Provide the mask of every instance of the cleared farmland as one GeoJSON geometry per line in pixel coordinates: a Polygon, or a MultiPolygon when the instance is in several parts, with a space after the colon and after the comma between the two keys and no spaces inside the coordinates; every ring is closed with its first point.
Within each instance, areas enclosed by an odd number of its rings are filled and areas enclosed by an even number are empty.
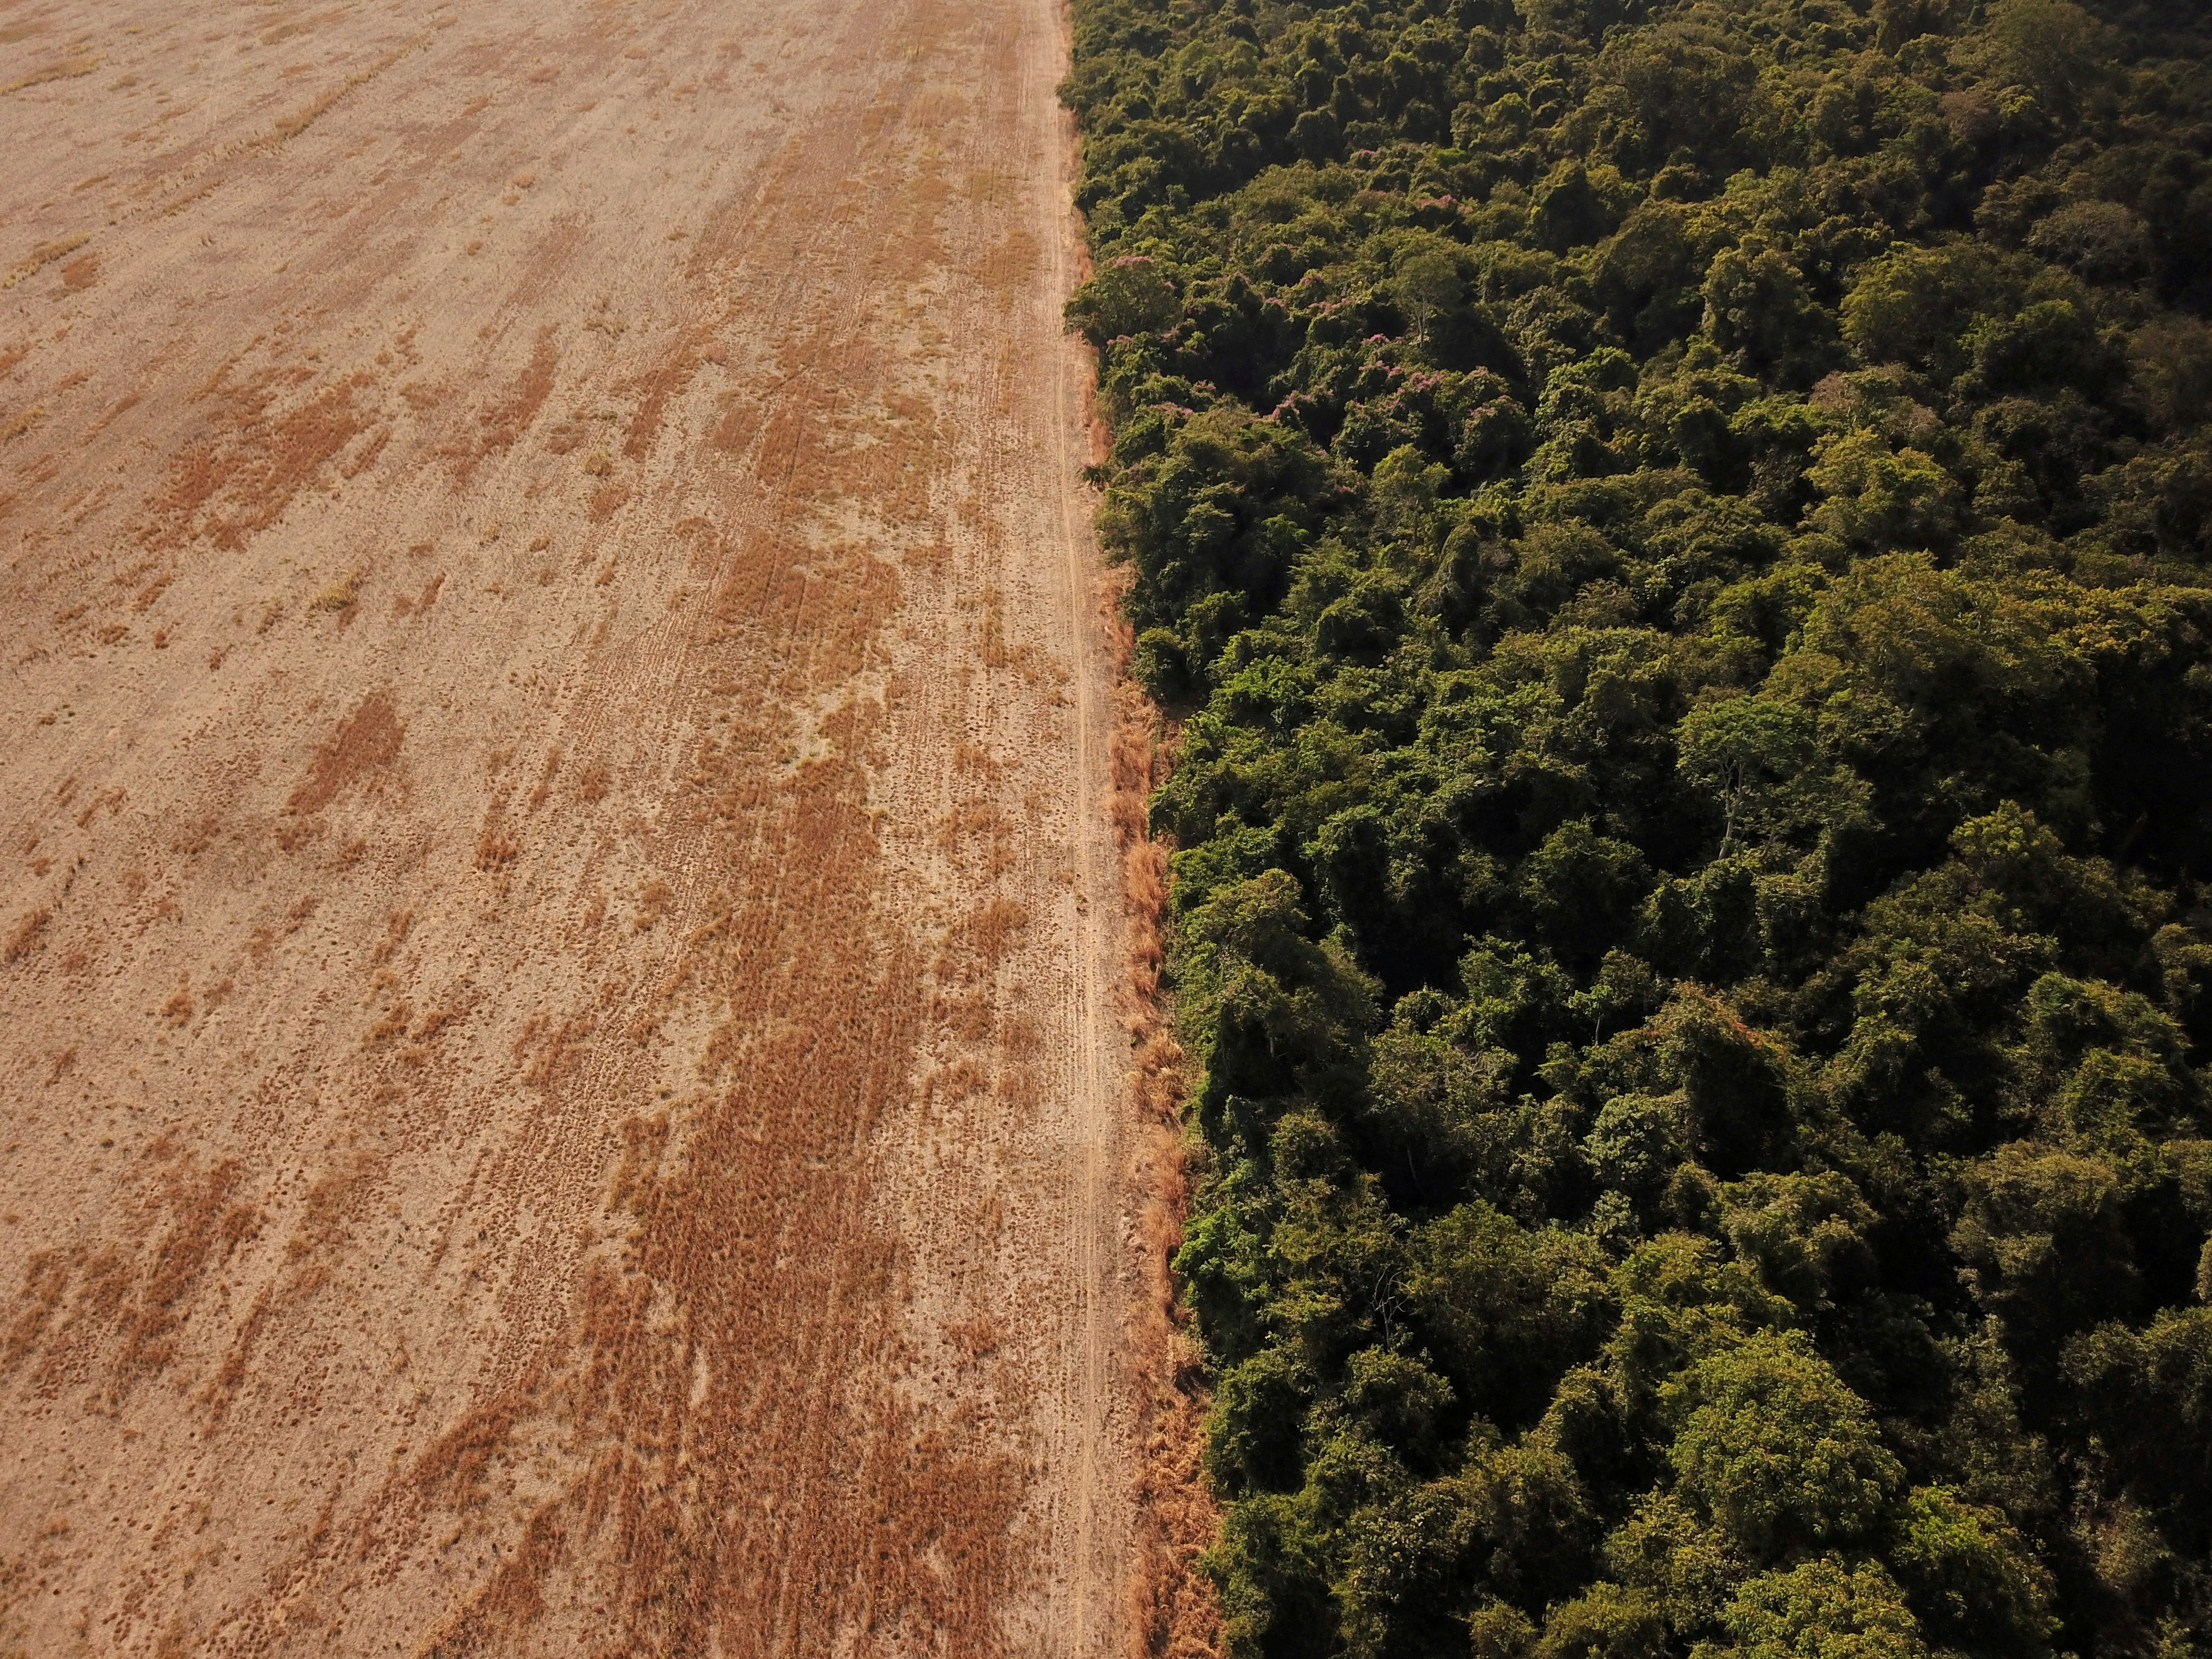
{"type": "Polygon", "coordinates": [[[1119,1654],[1128,1645],[1133,1412],[1118,1349],[1134,1290],[1121,879],[1108,810],[1112,668],[1088,526],[1084,370],[1059,326],[1073,272],[1060,18],[1045,0],[179,7],[0,4],[0,1653],[1119,1654]]]}

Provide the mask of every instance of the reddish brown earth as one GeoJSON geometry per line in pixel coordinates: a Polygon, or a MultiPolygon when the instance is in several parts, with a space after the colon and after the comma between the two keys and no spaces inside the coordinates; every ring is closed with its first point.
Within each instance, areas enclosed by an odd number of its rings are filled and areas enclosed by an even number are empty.
{"type": "Polygon", "coordinates": [[[1104,772],[1112,708],[1082,487],[1084,376],[1057,320],[1072,271],[1060,21],[1050,0],[537,0],[483,5],[0,1],[0,1654],[824,1655],[1119,1654],[1131,1640],[1132,1414],[1119,1347],[1130,1297],[1129,1042],[1115,997],[1127,946],[1104,772]]]}

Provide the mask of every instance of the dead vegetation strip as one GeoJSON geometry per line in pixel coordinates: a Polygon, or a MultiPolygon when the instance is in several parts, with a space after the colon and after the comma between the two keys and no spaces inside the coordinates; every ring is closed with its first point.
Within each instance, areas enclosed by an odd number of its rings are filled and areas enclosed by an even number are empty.
{"type": "Polygon", "coordinates": [[[1218,1529],[1218,1510],[1204,1477],[1201,1457],[1207,1396],[1172,1265],[1188,1209],[1190,1140],[1183,1127],[1184,1060],[1160,987],[1169,889],[1168,848],[1149,832],[1149,803],[1171,762],[1171,741],[1157,711],[1127,671],[1133,636],[1120,606],[1117,584],[1105,605],[1115,654],[1115,720],[1110,739],[1111,818],[1121,855],[1127,917],[1127,975],[1135,1071],[1132,1086],[1139,1135],[1133,1182],[1139,1196],[1139,1241],[1145,1280],[1130,1322],[1132,1391],[1138,1412],[1136,1559],[1132,1584],[1132,1648],[1139,1659],[1211,1659],[1220,1652],[1222,1617],[1215,1591],[1197,1565],[1218,1529]]]}
{"type": "MultiPolygon", "coordinates": [[[[1206,1151],[1185,1126],[1186,1056],[1172,1030],[1172,1008],[1159,983],[1166,954],[1170,846],[1150,830],[1150,802],[1171,770],[1176,736],[1128,670],[1135,638],[1122,603],[1132,573],[1121,566],[1109,570],[1099,590],[1103,625],[1110,650],[1115,713],[1109,740],[1109,815],[1122,866],[1128,1025],[1135,1066],[1130,1085],[1138,1135],[1130,1181],[1137,1199],[1141,1287],[1130,1313],[1127,1362],[1137,1423],[1134,1557],[1129,1582],[1131,1650],[1135,1659],[1220,1659],[1224,1620],[1214,1585],[1200,1569],[1200,1558],[1218,1535],[1220,1512],[1203,1469],[1204,1422],[1210,1400],[1201,1369],[1202,1355],[1172,1267],[1188,1211],[1194,1160],[1206,1151]]],[[[1092,464],[1104,460],[1112,436],[1086,389],[1085,402],[1092,464]]],[[[1078,285],[1091,275],[1088,247],[1076,239],[1071,280],[1078,285]]]]}

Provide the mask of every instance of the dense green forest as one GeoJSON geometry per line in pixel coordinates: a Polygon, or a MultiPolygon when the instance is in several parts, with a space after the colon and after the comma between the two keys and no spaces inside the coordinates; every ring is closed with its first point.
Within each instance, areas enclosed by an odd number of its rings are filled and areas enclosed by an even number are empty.
{"type": "Polygon", "coordinates": [[[1235,1654],[1827,1659],[2212,1653],[2212,15],[2201,0],[1375,0],[1328,9],[1263,0],[1075,0],[1074,107],[1095,270],[1069,314],[1099,351],[1108,546],[1133,566],[1138,669],[1181,727],[1153,826],[1175,845],[1173,978],[1204,1167],[1178,1267],[1215,1371],[1206,1460],[1226,1515],[1212,1556],[1235,1654]]]}

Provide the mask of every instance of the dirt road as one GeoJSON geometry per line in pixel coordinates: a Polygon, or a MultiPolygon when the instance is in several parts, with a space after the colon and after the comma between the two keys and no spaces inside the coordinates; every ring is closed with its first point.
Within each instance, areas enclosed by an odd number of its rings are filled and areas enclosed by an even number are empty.
{"type": "Polygon", "coordinates": [[[1125,1651],[1129,1422],[1113,1354],[1126,1283],[1115,852],[1100,805],[1108,708],[1083,495],[1081,376],[1057,322],[1070,274],[1060,22],[1050,0],[513,0],[485,6],[0,1],[0,1654],[1085,1655],[1125,1651]]]}

